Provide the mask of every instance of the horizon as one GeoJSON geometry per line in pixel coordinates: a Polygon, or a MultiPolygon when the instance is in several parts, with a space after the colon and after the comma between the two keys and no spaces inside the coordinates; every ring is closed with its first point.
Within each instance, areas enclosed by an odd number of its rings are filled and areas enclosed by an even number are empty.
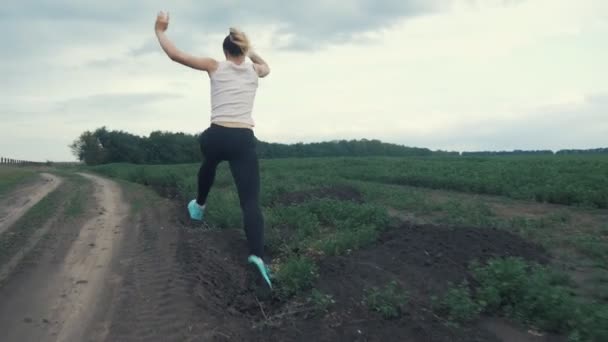
{"type": "MultiPolygon", "coordinates": [[[[313,144],[339,143],[343,141],[350,142],[373,141],[378,141],[383,144],[395,145],[401,147],[413,149],[426,149],[433,153],[443,153],[452,154],[457,153],[460,157],[469,154],[482,154],[487,153],[491,155],[499,156],[502,154],[512,154],[517,155],[518,153],[525,154],[532,152],[551,152],[552,155],[558,155],[559,152],[566,151],[573,151],[590,152],[594,150],[608,150],[608,147],[601,146],[584,149],[567,148],[558,150],[544,149],[530,149],[522,150],[518,149],[506,150],[452,150],[432,149],[422,146],[411,146],[383,141],[379,139],[369,138],[362,138],[360,139],[339,139],[319,141],[286,143],[267,141],[261,141],[262,143],[271,144],[281,144],[289,146],[300,144],[308,145],[313,144]]],[[[7,163],[8,159],[16,162],[35,163],[44,163],[48,162],[57,163],[79,163],[83,162],[76,159],[72,160],[29,160],[11,157],[11,156],[0,155],[3,160],[0,164],[7,163]]],[[[184,132],[155,131],[157,132],[173,134],[189,134],[184,132]]],[[[134,135],[140,138],[147,138],[150,136],[140,135],[134,135]]],[[[290,158],[302,158],[300,157],[287,157],[290,158]]],[[[349,156],[355,158],[358,156],[349,156]]],[[[601,151],[602,154],[607,152],[601,151]]]]}
{"type": "Polygon", "coordinates": [[[172,4],[168,9],[162,1],[105,2],[40,0],[7,4],[0,9],[1,24],[6,40],[0,49],[3,59],[0,83],[0,156],[31,161],[75,161],[68,145],[82,133],[104,126],[144,137],[157,130],[197,134],[209,125],[209,81],[207,75],[176,64],[164,55],[154,35],[153,24],[160,9],[172,13],[167,35],[178,48],[195,55],[221,58],[221,41],[230,26],[239,26],[249,35],[257,52],[269,62],[271,74],[260,82],[254,109],[255,135],[261,141],[286,144],[369,139],[404,146],[457,152],[584,149],[605,148],[608,144],[608,69],[603,61],[608,60],[608,47],[601,43],[608,35],[608,3],[598,0],[575,3],[564,0],[501,0],[481,1],[459,0],[362,1],[347,4],[297,1],[286,4],[271,0],[251,3],[172,4]]]}

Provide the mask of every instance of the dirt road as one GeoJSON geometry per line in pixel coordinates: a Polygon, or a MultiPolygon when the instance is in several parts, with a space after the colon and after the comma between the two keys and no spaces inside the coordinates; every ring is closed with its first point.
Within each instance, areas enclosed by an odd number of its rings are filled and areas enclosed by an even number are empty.
{"type": "MultiPolygon", "coordinates": [[[[80,341],[91,340],[93,336],[87,334],[93,318],[107,302],[106,293],[118,276],[112,271],[113,259],[120,249],[123,233],[127,228],[125,224],[129,208],[123,199],[120,187],[114,182],[93,175],[82,175],[94,183],[94,207],[87,210],[87,218],[77,227],[55,227],[60,231],[72,230],[74,235],[61,234],[36,259],[33,266],[11,277],[0,290],[0,330],[2,334],[2,341],[80,341]],[[58,254],[64,256],[57,261],[58,254]]],[[[104,340],[103,331],[94,336],[95,340],[104,340]]],[[[45,175],[54,180],[49,182],[55,184],[60,181],[54,176],[45,175]]],[[[29,203],[18,208],[30,207],[29,203]]],[[[11,212],[10,217],[17,216],[11,212]]]]}
{"type": "Polygon", "coordinates": [[[57,188],[62,183],[62,179],[54,175],[46,173],[42,173],[40,179],[33,183],[19,189],[10,194],[0,202],[0,235],[4,232],[26,212],[48,194],[57,188]]]}

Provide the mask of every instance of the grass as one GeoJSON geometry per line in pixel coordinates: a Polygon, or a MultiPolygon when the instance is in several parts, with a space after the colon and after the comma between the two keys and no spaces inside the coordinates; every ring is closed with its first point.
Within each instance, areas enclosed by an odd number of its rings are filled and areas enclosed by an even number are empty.
{"type": "Polygon", "coordinates": [[[66,202],[66,206],[64,210],[64,216],[68,218],[73,218],[77,217],[81,215],[85,212],[87,202],[89,199],[89,194],[92,193],[92,184],[80,176],[69,176],[69,181],[73,183],[74,189],[70,194],[66,202]]]}
{"type": "Polygon", "coordinates": [[[441,298],[432,297],[433,306],[437,313],[447,318],[451,324],[460,324],[476,320],[481,312],[491,315],[501,315],[509,317],[529,326],[569,336],[571,341],[605,341],[608,336],[608,305],[595,302],[584,302],[577,299],[571,286],[572,281],[564,274],[544,266],[527,262],[518,258],[491,259],[485,266],[475,263],[471,264],[471,272],[474,282],[474,287],[465,281],[457,286],[452,285],[441,298]]]}
{"type": "Polygon", "coordinates": [[[27,242],[28,238],[48,220],[53,214],[61,208],[67,195],[67,191],[65,186],[60,186],[58,189],[52,192],[35,205],[11,227],[11,229],[0,235],[0,264],[5,263],[13,255],[27,242]]]}
{"type": "Polygon", "coordinates": [[[450,284],[450,288],[448,290],[441,298],[436,296],[432,296],[432,305],[435,310],[446,317],[452,324],[457,325],[470,322],[478,318],[483,307],[473,299],[471,291],[468,282],[464,281],[457,286],[450,284]]]}
{"type": "MultiPolygon", "coordinates": [[[[570,205],[578,205],[608,209],[608,175],[605,171],[608,167],[608,156],[546,156],[524,157],[469,157],[463,158],[441,157],[422,157],[400,158],[377,157],[355,158],[312,158],[269,160],[263,160],[261,164],[262,182],[270,187],[294,190],[295,184],[289,184],[296,179],[311,184],[335,179],[366,181],[384,184],[408,185],[427,188],[452,190],[461,192],[507,196],[511,198],[570,205]]],[[[194,179],[198,165],[154,166],[134,166],[126,164],[101,165],[94,169],[100,173],[141,183],[178,186],[187,193],[195,192],[194,179]]],[[[221,186],[229,183],[228,177],[219,177],[218,182],[221,186]]]]}
{"type": "Polygon", "coordinates": [[[67,218],[74,218],[84,213],[87,199],[86,196],[90,189],[90,184],[80,176],[72,175],[68,177],[64,176],[65,182],[56,189],[41,200],[29,210],[7,231],[0,235],[0,265],[6,262],[18,251],[19,251],[32,235],[46,223],[52,217],[59,216],[67,218]]]}
{"type": "Polygon", "coordinates": [[[314,261],[306,257],[293,256],[282,263],[276,272],[276,279],[280,285],[280,292],[287,297],[303,293],[311,288],[318,276],[318,268],[314,261]]]}
{"type": "Polygon", "coordinates": [[[535,264],[530,264],[518,258],[494,259],[486,265],[472,265],[473,278],[478,282],[475,299],[485,312],[492,314],[499,313],[544,330],[573,336],[586,341],[605,341],[608,337],[608,326],[607,305],[595,302],[591,303],[581,302],[574,296],[568,277],[549,268],[535,264]]]}
{"type": "MultiPolygon", "coordinates": [[[[508,230],[543,245],[552,253],[563,253],[569,262],[586,262],[602,271],[607,265],[608,213],[595,208],[606,208],[608,187],[608,156],[553,156],[547,157],[430,158],[322,158],[261,160],[261,199],[265,222],[267,248],[273,256],[276,279],[282,297],[305,296],[322,307],[330,300],[313,290],[318,274],[317,260],[332,255],[345,255],[375,243],[382,231],[391,225],[387,208],[416,223],[497,228],[508,230]],[[362,195],[363,203],[332,199],[310,199],[294,204],[282,204],[279,199],[285,194],[296,191],[308,191],[333,185],[352,187],[362,195]],[[571,206],[551,206],[537,202],[561,203],[571,206]]],[[[508,315],[532,325],[569,334],[575,340],[603,336],[593,325],[603,324],[602,318],[608,286],[598,277],[590,297],[595,304],[582,307],[568,282],[545,269],[507,261],[507,265],[492,263],[485,274],[478,269],[476,283],[456,285],[435,300],[437,309],[455,324],[466,324],[482,312],[508,315]],[[578,309],[568,313],[565,308],[571,305],[578,309]],[[500,278],[502,273],[509,274],[509,278],[500,278]],[[573,328],[572,322],[576,322],[581,328],[573,328]],[[526,302],[525,306],[513,303],[526,302]]],[[[195,196],[197,165],[151,166],[116,164],[90,168],[105,175],[149,185],[157,189],[176,188],[183,202],[195,196]]],[[[209,196],[206,217],[207,224],[217,228],[240,228],[242,223],[238,199],[231,175],[225,163],[218,168],[215,184],[209,196]]],[[[390,291],[388,287],[369,291],[365,303],[376,303],[369,308],[392,318],[390,307],[381,305],[384,291],[390,291]]]]}
{"type": "Polygon", "coordinates": [[[130,211],[130,215],[138,215],[144,208],[149,207],[154,207],[155,205],[159,205],[158,203],[161,198],[153,190],[144,187],[140,184],[130,182],[120,179],[116,180],[124,191],[123,192],[126,201],[128,202],[130,211]]]}
{"type": "Polygon", "coordinates": [[[597,236],[586,234],[579,234],[578,236],[574,236],[572,242],[577,248],[580,252],[593,260],[597,260],[599,265],[604,267],[604,268],[608,267],[608,244],[605,238],[597,236]]]}
{"type": "Polygon", "coordinates": [[[324,293],[316,289],[312,289],[309,300],[313,305],[315,312],[320,313],[326,313],[331,307],[335,302],[332,295],[324,293]]]}
{"type": "Polygon", "coordinates": [[[35,172],[31,170],[20,168],[10,167],[4,166],[0,166],[0,198],[1,198],[13,189],[19,185],[32,179],[36,176],[35,172]]]}
{"type": "Polygon", "coordinates": [[[539,206],[535,203],[494,197],[476,196],[448,191],[441,191],[388,184],[379,184],[363,181],[351,181],[350,184],[361,190],[368,201],[386,206],[407,214],[417,223],[426,223],[453,226],[467,226],[497,228],[508,230],[540,244],[553,251],[568,249],[588,258],[597,266],[604,267],[608,264],[608,244],[605,239],[608,235],[607,212],[575,207],[563,207],[557,206],[538,209],[540,212],[532,216],[522,213],[523,209],[539,206]],[[512,208],[510,214],[498,214],[498,208],[512,208]],[[588,222],[582,225],[579,221],[582,217],[588,222]]]}
{"type": "Polygon", "coordinates": [[[604,172],[608,167],[608,157],[604,156],[537,156],[535,157],[433,158],[378,158],[373,162],[358,165],[353,163],[339,172],[342,176],[349,179],[373,181],[378,183],[408,185],[437,189],[453,190],[462,192],[505,196],[511,198],[570,205],[579,205],[603,208],[608,208],[608,193],[604,191],[608,186],[608,175],[604,172]]]}
{"type": "MultiPolygon", "coordinates": [[[[343,254],[372,243],[385,222],[377,221],[372,228],[354,223],[349,230],[341,230],[335,222],[344,218],[339,216],[328,227],[318,220],[311,207],[304,205],[291,208],[273,203],[280,195],[288,192],[307,190],[329,185],[348,185],[359,190],[368,204],[381,208],[389,207],[407,214],[417,222],[459,226],[480,226],[507,229],[550,248],[570,248],[591,259],[598,265],[606,264],[606,220],[591,212],[597,222],[582,230],[574,216],[578,208],[558,209],[532,217],[518,213],[507,216],[497,214],[495,203],[511,205],[514,201],[476,196],[450,190],[477,191],[483,193],[497,193],[514,198],[524,198],[533,201],[547,197],[563,184],[568,183],[566,190],[580,193],[579,199],[599,193],[608,194],[608,185],[601,167],[608,165],[608,156],[555,156],[549,157],[426,158],[321,158],[261,160],[262,204],[267,225],[267,240],[272,250],[312,248],[325,254],[343,254]],[[296,246],[278,232],[288,229],[302,246],[296,246]],[[401,181],[414,175],[425,176],[428,182],[401,181]],[[442,183],[448,192],[410,186],[405,184],[417,184],[441,189],[442,183]],[[495,182],[502,191],[491,191],[491,187],[481,185],[495,182]],[[471,189],[463,189],[467,184],[471,185],[471,189]],[[579,184],[573,191],[572,184],[579,184]],[[541,195],[533,195],[530,189],[541,195]]],[[[171,187],[177,189],[183,198],[193,198],[196,193],[196,176],[198,165],[149,166],[120,164],[93,167],[94,171],[110,176],[150,185],[156,188],[171,187]]],[[[218,169],[215,184],[209,196],[206,221],[217,228],[240,227],[242,222],[238,199],[227,164],[222,164],[218,169]]],[[[354,213],[358,210],[351,205],[338,203],[346,212],[354,213]]],[[[578,206],[591,205],[590,201],[582,200],[571,203],[578,206]]],[[[515,206],[527,205],[523,202],[516,202],[515,206]]],[[[345,221],[342,226],[351,224],[345,221]]]]}
{"type": "Polygon", "coordinates": [[[406,291],[400,288],[396,281],[390,281],[388,284],[381,288],[375,287],[366,290],[366,293],[364,301],[370,310],[380,313],[384,319],[393,319],[398,318],[405,312],[404,308],[408,301],[408,295],[406,291]]]}
{"type": "MultiPolygon", "coordinates": [[[[447,182],[446,189],[458,189],[471,182],[480,186],[471,189],[485,193],[494,193],[479,184],[497,181],[505,191],[498,192],[512,197],[534,199],[547,197],[556,190],[547,186],[548,179],[553,184],[561,180],[573,184],[571,179],[562,177],[578,177],[577,183],[581,193],[591,194],[599,192],[608,195],[608,188],[598,170],[597,165],[605,165],[607,157],[594,157],[480,158],[465,159],[441,158],[319,158],[262,161],[262,202],[267,220],[271,222],[286,220],[284,215],[275,220],[272,216],[287,208],[272,209],[272,202],[282,193],[299,190],[304,190],[328,184],[345,184],[353,186],[360,190],[368,203],[396,208],[424,222],[448,225],[462,225],[494,227],[508,229],[547,246],[556,246],[572,248],[595,260],[599,264],[605,263],[605,243],[592,238],[596,233],[593,228],[572,239],[565,231],[570,231],[572,218],[570,213],[566,211],[551,213],[544,217],[529,217],[523,216],[499,217],[483,198],[479,199],[470,196],[466,199],[452,192],[446,192],[437,200],[429,190],[404,186],[407,182],[390,182],[424,170],[426,177],[435,177],[439,185],[446,170],[460,170],[447,182]],[[519,196],[521,192],[530,187],[545,189],[542,196],[519,196]],[[541,169],[546,178],[529,175],[525,167],[531,165],[535,171],[541,169]],[[475,181],[468,179],[465,183],[462,176],[476,173],[475,181]],[[504,176],[499,182],[495,177],[496,172],[504,176]]],[[[196,193],[196,173],[199,165],[154,166],[136,166],[124,164],[97,166],[94,170],[107,175],[161,188],[169,187],[176,188],[183,198],[193,198],[196,193]]],[[[235,189],[226,164],[220,166],[214,187],[209,196],[206,218],[209,223],[219,228],[241,227],[241,214],[235,189]]],[[[375,229],[360,228],[352,230],[357,237],[338,232],[322,231],[332,235],[324,242],[310,242],[325,254],[338,254],[349,252],[347,246],[362,247],[374,240],[375,229]]],[[[316,221],[301,208],[288,211],[298,229],[293,229],[294,223],[286,222],[297,235],[312,233],[310,229],[321,229],[308,226],[316,221]]],[[[268,228],[270,237],[278,237],[271,223],[268,228]]],[[[270,239],[270,245],[281,245],[283,241],[270,239]]],[[[578,205],[585,205],[585,201],[574,201],[578,205]]]]}

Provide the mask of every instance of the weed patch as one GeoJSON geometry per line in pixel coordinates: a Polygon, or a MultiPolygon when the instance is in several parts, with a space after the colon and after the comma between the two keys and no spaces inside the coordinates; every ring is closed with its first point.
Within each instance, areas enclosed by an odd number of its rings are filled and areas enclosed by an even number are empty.
{"type": "Polygon", "coordinates": [[[605,335],[607,305],[581,303],[574,297],[572,289],[568,287],[568,278],[546,267],[535,264],[529,264],[518,258],[492,259],[485,267],[475,263],[472,267],[473,277],[478,284],[476,291],[475,299],[482,309],[489,314],[502,314],[522,322],[548,331],[567,334],[584,340],[599,341],[598,337],[605,335]]]}
{"type": "Polygon", "coordinates": [[[369,309],[379,313],[386,319],[394,319],[400,317],[404,312],[404,307],[408,301],[408,294],[404,290],[400,289],[396,281],[392,281],[383,288],[375,287],[367,290],[364,301],[369,309]]]}
{"type": "Polygon", "coordinates": [[[438,313],[446,317],[452,323],[458,325],[458,324],[467,323],[478,318],[483,308],[473,297],[468,282],[465,281],[457,286],[450,284],[450,287],[442,298],[434,297],[432,299],[432,306],[438,313]]]}
{"type": "Polygon", "coordinates": [[[327,312],[334,303],[335,305],[335,301],[331,295],[322,292],[316,289],[312,289],[311,294],[309,300],[312,304],[314,308],[316,313],[321,314],[327,312]]]}
{"type": "Polygon", "coordinates": [[[276,274],[276,278],[280,286],[280,293],[286,297],[301,294],[311,288],[318,276],[318,268],[314,261],[305,257],[294,256],[287,259],[286,261],[279,265],[276,274]]]}

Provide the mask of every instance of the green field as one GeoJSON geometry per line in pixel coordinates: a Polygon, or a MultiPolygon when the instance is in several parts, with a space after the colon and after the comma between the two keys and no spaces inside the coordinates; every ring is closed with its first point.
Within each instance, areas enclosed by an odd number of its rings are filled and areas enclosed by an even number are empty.
{"type": "MultiPolygon", "coordinates": [[[[608,223],[601,224],[603,211],[592,209],[608,207],[608,156],[551,156],[545,157],[431,158],[325,158],[261,160],[262,203],[271,232],[275,218],[280,221],[280,216],[293,217],[273,204],[282,194],[331,186],[352,186],[361,193],[365,202],[365,210],[390,211],[399,212],[422,223],[499,227],[517,231],[546,245],[565,247],[591,257],[599,263],[608,262],[608,251],[597,236],[604,236],[608,223]],[[516,208],[542,202],[566,204],[571,206],[544,206],[538,215],[528,215],[516,208]],[[568,231],[579,217],[584,217],[583,224],[576,227],[575,231],[568,231]],[[487,194],[501,196],[479,196],[487,194]]],[[[149,165],[111,164],[94,167],[93,170],[105,175],[176,192],[184,199],[195,198],[198,164],[174,165],[149,165]]],[[[210,194],[207,218],[209,224],[220,228],[240,226],[240,211],[236,192],[227,163],[222,163],[218,169],[216,180],[210,194]]],[[[305,215],[321,215],[318,208],[299,209],[305,215]]],[[[306,205],[337,205],[329,200],[306,205]]],[[[358,207],[348,209],[356,212],[363,210],[358,207]]],[[[384,224],[383,218],[376,223],[380,226],[384,224]]]]}
{"type": "Polygon", "coordinates": [[[36,173],[30,170],[25,169],[21,168],[17,168],[4,166],[0,166],[0,198],[10,191],[10,190],[27,181],[35,177],[36,173]]]}
{"type": "MultiPolygon", "coordinates": [[[[473,270],[486,294],[469,292],[466,284],[455,287],[443,297],[436,299],[438,312],[443,312],[454,321],[467,321],[482,311],[521,316],[523,321],[557,332],[570,334],[573,341],[579,336],[604,336],[605,331],[579,332],[572,322],[589,327],[607,322],[608,284],[608,203],[608,156],[544,156],[540,157],[503,157],[317,158],[261,160],[262,203],[266,225],[266,244],[276,263],[276,276],[283,299],[309,294],[318,274],[318,260],[327,256],[342,255],[373,245],[384,232],[397,227],[399,222],[405,221],[415,224],[431,224],[452,227],[484,227],[508,230],[546,247],[554,259],[549,269],[527,266],[516,260],[497,261],[483,269],[479,266],[473,270]],[[585,271],[585,280],[569,291],[565,284],[575,284],[577,279],[566,281],[552,272],[562,272],[567,278],[574,269],[585,271]],[[532,307],[511,307],[496,298],[515,301],[525,300],[517,296],[525,296],[532,307]],[[506,289],[501,289],[501,274],[512,274],[516,282],[506,289]],[[581,310],[567,310],[581,302],[581,310]],[[498,301],[490,307],[488,300],[498,301]],[[551,294],[546,299],[540,293],[551,294]],[[518,287],[517,293],[509,292],[518,287]]],[[[196,196],[196,177],[199,165],[147,165],[111,164],[90,168],[101,174],[151,186],[162,193],[177,196],[183,203],[196,196]]],[[[241,227],[241,214],[237,195],[227,164],[222,163],[208,200],[206,225],[216,229],[241,227]]],[[[392,287],[369,294],[370,308],[389,316],[397,313],[396,309],[382,302],[390,303],[392,298],[403,298],[392,287]]],[[[322,294],[312,291],[313,300],[324,301],[322,294]]]]}
{"type": "MultiPolygon", "coordinates": [[[[272,190],[271,183],[278,187],[293,187],[303,181],[310,184],[348,180],[365,181],[384,184],[405,185],[436,189],[443,189],[471,193],[506,196],[514,199],[531,200],[542,202],[598,208],[608,208],[608,156],[543,156],[539,157],[450,157],[446,158],[430,157],[422,158],[313,158],[270,160],[264,160],[261,167],[265,191],[272,190]]],[[[97,167],[100,172],[139,182],[147,181],[156,184],[177,186],[187,191],[192,187],[197,165],[163,166],[143,166],[111,165],[97,167]]]]}

